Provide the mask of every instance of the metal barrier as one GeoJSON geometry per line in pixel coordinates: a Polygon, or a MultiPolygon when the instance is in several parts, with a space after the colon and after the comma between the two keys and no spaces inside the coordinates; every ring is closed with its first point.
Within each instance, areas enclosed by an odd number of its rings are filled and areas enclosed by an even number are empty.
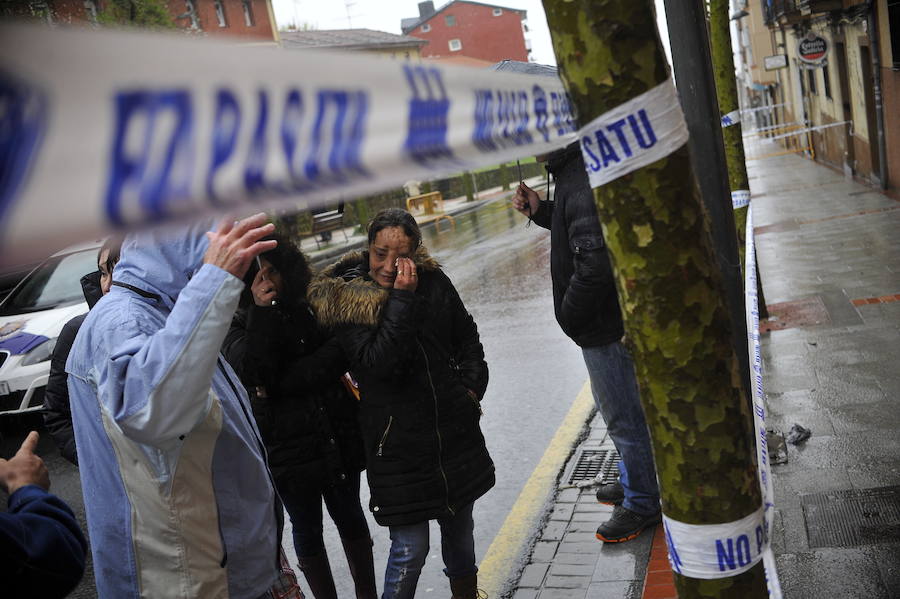
{"type": "Polygon", "coordinates": [[[415,210],[422,210],[424,214],[434,214],[437,212],[443,212],[443,199],[440,191],[435,191],[424,194],[409,197],[406,201],[407,210],[412,213],[415,210]],[[435,209],[437,205],[437,210],[435,209]]]}

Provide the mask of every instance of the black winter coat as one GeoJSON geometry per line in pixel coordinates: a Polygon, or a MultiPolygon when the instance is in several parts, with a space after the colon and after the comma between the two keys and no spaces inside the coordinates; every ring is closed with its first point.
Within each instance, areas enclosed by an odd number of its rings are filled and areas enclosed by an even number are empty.
{"type": "Polygon", "coordinates": [[[484,495],[495,483],[494,467],[480,429],[480,401],[488,383],[488,371],[475,323],[451,282],[421,247],[414,258],[419,272],[417,291],[383,289],[368,277],[368,255],[363,252],[350,253],[324,271],[310,286],[308,296],[321,323],[333,327],[351,362],[351,371],[361,391],[360,421],[364,439],[368,481],[371,493],[370,508],[377,522],[383,526],[412,524],[450,515],[484,495]]]}
{"type": "MultiPolygon", "coordinates": [[[[77,456],[67,383],[68,376],[65,370],[66,362],[77,334],[88,313],[69,319],[61,331],[51,356],[50,372],[45,390],[43,419],[46,428],[65,459],[77,466],[77,456]]],[[[82,289],[89,308],[93,308],[102,296],[100,285],[100,271],[95,271],[81,278],[82,289]]]]}
{"type": "Polygon", "coordinates": [[[534,223],[551,230],[551,274],[556,318],[563,331],[581,347],[603,346],[621,339],[625,332],[612,271],[588,178],[578,144],[573,147],[553,154],[547,166],[555,181],[554,202],[542,201],[533,217],[534,223]]]}
{"type": "Polygon", "coordinates": [[[223,354],[246,387],[256,421],[268,454],[268,462],[278,488],[285,489],[287,485],[315,486],[320,489],[343,482],[363,469],[364,462],[361,437],[357,420],[358,402],[346,389],[340,379],[349,367],[339,343],[322,334],[307,304],[302,305],[288,313],[278,307],[260,308],[254,305],[237,311],[222,348],[223,354]]]}

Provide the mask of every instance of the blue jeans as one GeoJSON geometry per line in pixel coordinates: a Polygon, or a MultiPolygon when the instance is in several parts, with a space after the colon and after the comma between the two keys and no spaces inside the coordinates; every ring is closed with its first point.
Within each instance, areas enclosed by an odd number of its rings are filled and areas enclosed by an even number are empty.
{"type": "Polygon", "coordinates": [[[642,515],[655,514],[660,508],[659,493],[649,434],[639,396],[633,361],[628,351],[622,343],[618,341],[604,346],[582,348],[591,383],[592,394],[599,411],[606,423],[609,434],[621,458],[619,465],[620,481],[624,489],[624,507],[642,515]]]}
{"type": "MultiPolygon", "coordinates": [[[[383,599],[413,599],[421,570],[426,561],[429,549],[429,521],[409,525],[389,526],[392,543],[386,569],[383,599]]],[[[441,532],[442,557],[445,565],[444,572],[449,578],[454,579],[476,574],[478,570],[475,562],[474,539],[474,523],[472,515],[473,504],[469,504],[454,515],[438,519],[441,532]]]]}
{"type": "Polygon", "coordinates": [[[350,541],[369,537],[369,530],[359,497],[360,473],[349,474],[347,483],[327,487],[323,489],[316,486],[305,486],[301,484],[282,485],[277,488],[291,521],[294,546],[298,558],[313,557],[325,553],[322,522],[323,516],[322,505],[323,499],[330,515],[335,524],[341,538],[350,541]]]}

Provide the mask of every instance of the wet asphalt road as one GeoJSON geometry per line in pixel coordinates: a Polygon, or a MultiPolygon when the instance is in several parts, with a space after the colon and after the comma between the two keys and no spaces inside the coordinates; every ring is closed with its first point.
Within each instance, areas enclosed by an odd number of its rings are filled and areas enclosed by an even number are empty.
{"type": "MultiPolygon", "coordinates": [[[[440,262],[477,322],[490,370],[490,383],[483,402],[484,416],[481,423],[497,472],[497,485],[475,505],[476,556],[480,562],[587,377],[578,348],[563,335],[554,321],[549,276],[549,232],[535,225],[525,228],[525,219],[513,211],[508,202],[501,199],[472,212],[457,216],[455,230],[439,233],[431,226],[423,228],[425,245],[440,262]]],[[[59,457],[48,436],[43,436],[40,449],[50,469],[54,491],[72,505],[84,522],[77,470],[59,457]]],[[[430,555],[419,582],[417,597],[449,597],[449,586],[442,570],[438,527],[432,522],[430,555]]],[[[334,526],[325,516],[326,541],[339,597],[353,597],[352,582],[334,526]]],[[[389,545],[388,531],[368,517],[373,538],[377,584],[380,593],[389,545]]],[[[11,456],[23,436],[24,423],[7,423],[1,455],[11,456]]],[[[72,597],[94,597],[91,577],[89,573],[72,597]]],[[[293,549],[287,529],[283,543],[293,563],[293,549]]],[[[368,491],[363,481],[362,505],[368,506],[368,491]]]]}

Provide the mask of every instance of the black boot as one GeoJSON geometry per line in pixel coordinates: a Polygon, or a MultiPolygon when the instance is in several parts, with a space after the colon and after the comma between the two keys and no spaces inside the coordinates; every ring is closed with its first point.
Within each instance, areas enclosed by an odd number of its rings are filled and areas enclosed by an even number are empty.
{"type": "Polygon", "coordinates": [[[350,540],[341,539],[347,559],[349,568],[354,582],[356,599],[377,599],[376,585],[372,550],[373,542],[371,538],[365,537],[360,539],[350,540]]]}
{"type": "Polygon", "coordinates": [[[452,599],[486,599],[487,595],[482,591],[477,588],[477,573],[472,575],[460,578],[451,578],[450,583],[452,599]]]}
{"type": "Polygon", "coordinates": [[[299,568],[303,573],[312,594],[315,599],[337,599],[337,596],[327,554],[323,553],[315,556],[298,558],[299,568]]]}

